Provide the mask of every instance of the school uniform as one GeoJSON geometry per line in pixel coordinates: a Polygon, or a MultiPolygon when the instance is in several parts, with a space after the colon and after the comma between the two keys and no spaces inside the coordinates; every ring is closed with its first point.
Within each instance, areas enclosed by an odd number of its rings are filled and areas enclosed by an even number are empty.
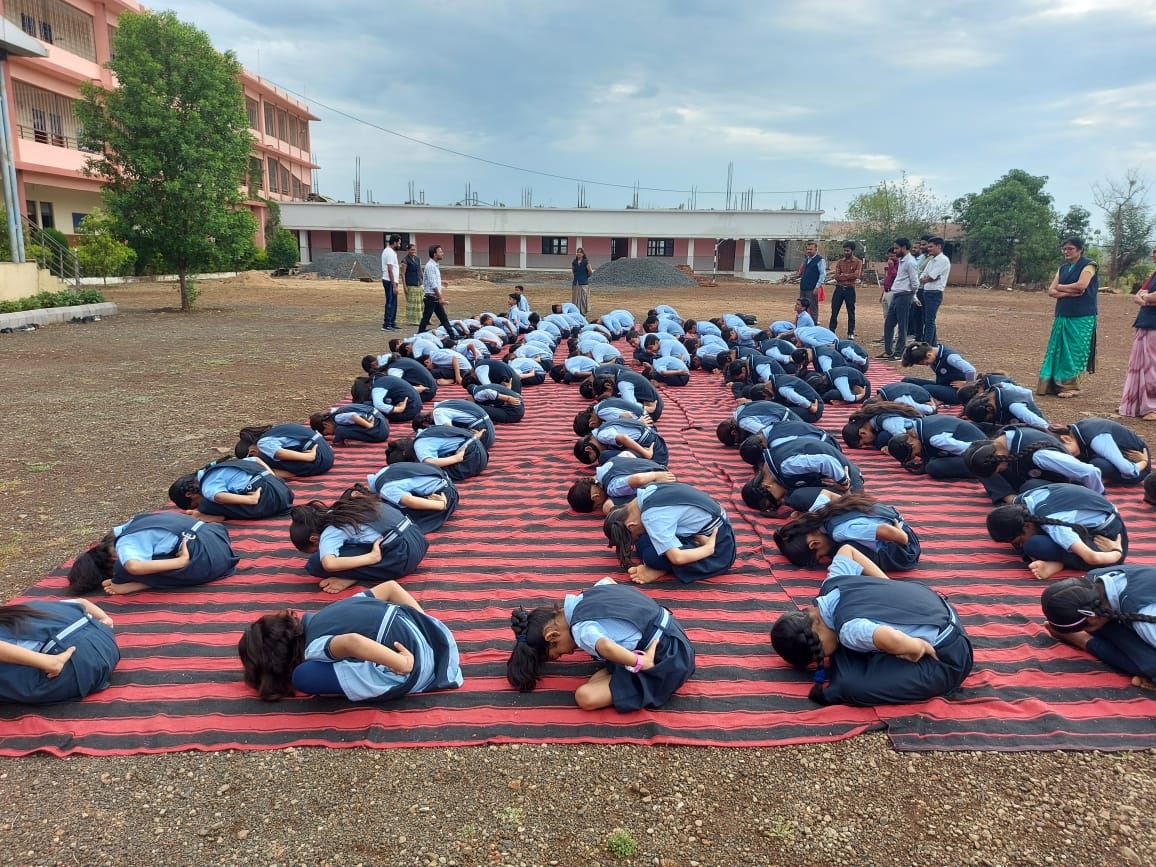
{"type": "Polygon", "coordinates": [[[629,483],[629,479],[633,474],[652,472],[667,472],[667,466],[658,462],[638,457],[630,452],[622,452],[598,466],[595,471],[595,478],[608,498],[617,506],[622,505],[635,498],[637,492],[629,483]]]}
{"type": "Polygon", "coordinates": [[[766,433],[767,428],[784,421],[801,421],[798,415],[790,408],[772,401],[762,400],[740,405],[734,412],[732,417],[740,429],[749,435],[760,433],[766,433]]]}
{"type": "Polygon", "coordinates": [[[837,344],[839,339],[835,332],[821,326],[814,325],[810,326],[798,327],[794,329],[794,336],[799,342],[808,347],[824,346],[837,344]]]}
{"type": "Polygon", "coordinates": [[[546,378],[546,370],[541,363],[531,358],[521,358],[515,357],[510,360],[508,366],[514,371],[515,375],[509,387],[516,393],[520,394],[524,386],[532,386],[541,384],[546,378]]]}
{"type": "Polygon", "coordinates": [[[728,571],[738,557],[733,529],[722,506],[706,494],[688,485],[678,482],[647,485],[637,493],[644,533],[635,542],[636,552],[646,565],[672,574],[681,582],[686,583],[722,574],[728,571]],[[708,534],[718,528],[713,555],[685,565],[674,565],[666,556],[666,552],[674,548],[695,547],[693,536],[708,534]]]}
{"type": "Polygon", "coordinates": [[[904,382],[898,382],[881,386],[876,389],[876,394],[884,400],[901,403],[913,407],[923,415],[928,416],[936,413],[936,406],[931,403],[932,397],[926,389],[920,386],[904,382]]]}
{"type": "MultiPolygon", "coordinates": [[[[503,384],[509,383],[508,387],[520,393],[522,384],[518,371],[513,365],[514,359],[509,363],[493,358],[477,362],[474,367],[474,373],[480,383],[487,385],[492,383],[503,384]]],[[[529,361],[540,367],[533,359],[520,359],[529,361]]]]}
{"type": "Polygon", "coordinates": [[[631,419],[638,421],[646,414],[645,408],[640,404],[620,398],[604,398],[593,405],[594,412],[602,422],[613,421],[624,417],[624,413],[628,414],[631,419]]]}
{"type": "Polygon", "coordinates": [[[454,454],[466,443],[465,460],[442,468],[453,481],[459,482],[477,475],[484,471],[488,463],[488,454],[483,444],[469,432],[450,426],[435,425],[418,432],[414,438],[414,450],[419,462],[434,458],[444,458],[454,454]]]}
{"type": "Polygon", "coordinates": [[[293,494],[286,484],[258,462],[246,459],[214,461],[196,473],[202,497],[195,510],[202,514],[236,520],[255,520],[283,515],[293,503],[293,494]],[[225,504],[216,502],[213,497],[220,493],[249,494],[258,489],[262,492],[256,505],[225,504]]]}
{"type": "Polygon", "coordinates": [[[835,545],[850,544],[874,562],[886,573],[911,570],[917,565],[921,552],[920,542],[915,532],[894,507],[877,502],[867,510],[842,513],[827,520],[824,525],[824,532],[834,541],[835,545]],[[877,539],[876,532],[879,526],[885,524],[896,525],[909,537],[905,544],[877,539]]]}
{"type": "Polygon", "coordinates": [[[832,367],[826,374],[833,387],[821,395],[824,402],[841,401],[851,403],[861,403],[871,397],[871,383],[859,369],[848,365],[832,367]],[[863,390],[859,395],[854,392],[855,387],[863,390]]]}
{"type": "Polygon", "coordinates": [[[256,445],[262,459],[269,467],[300,477],[314,476],[323,474],[332,468],[334,460],[332,448],[321,433],[314,431],[303,425],[288,423],[273,426],[258,439],[256,445]],[[305,452],[316,448],[314,460],[308,462],[279,459],[275,457],[276,452],[282,449],[305,452]]]}
{"type": "Polygon", "coordinates": [[[383,500],[399,510],[413,521],[425,535],[440,529],[453,513],[459,502],[459,494],[455,485],[443,469],[429,464],[417,462],[399,462],[387,466],[367,476],[367,484],[383,500]],[[445,510],[412,509],[403,505],[401,501],[406,494],[427,497],[440,493],[446,496],[445,510]]]}
{"type": "Polygon", "coordinates": [[[558,382],[562,382],[570,384],[585,380],[595,373],[599,366],[592,358],[582,355],[575,355],[567,358],[559,365],[550,369],[551,378],[558,382]]]}
{"type": "Polygon", "coordinates": [[[404,577],[416,570],[428,549],[428,543],[420,528],[408,517],[388,503],[381,502],[377,504],[377,518],[366,524],[346,527],[328,526],[321,532],[317,551],[309,556],[305,568],[308,573],[319,578],[340,578],[375,584],[404,577]],[[354,557],[368,553],[380,540],[384,540],[381,545],[382,560],[378,563],[336,572],[328,572],[321,563],[324,556],[354,557]]]}
{"type": "Polygon", "coordinates": [[[1008,460],[996,474],[981,480],[993,503],[999,503],[1008,496],[1050,483],[1075,483],[1101,495],[1104,491],[1100,470],[1068,454],[1056,438],[1047,432],[1029,427],[1010,427],[1000,434],[1009,453],[1016,454],[1042,442],[1044,447],[1025,455],[1008,460]]]}
{"type": "Polygon", "coordinates": [[[525,404],[521,399],[519,393],[500,385],[472,385],[467,388],[478,408],[487,414],[491,422],[507,424],[520,422],[525,417],[525,404]],[[512,403],[502,399],[502,397],[515,398],[518,402],[512,403]]]}
{"type": "Polygon", "coordinates": [[[614,339],[619,339],[635,326],[635,318],[629,311],[622,309],[616,309],[603,314],[600,320],[601,324],[609,330],[614,339]]]}
{"type": "Polygon", "coordinates": [[[390,434],[389,423],[383,414],[367,403],[349,403],[332,408],[334,429],[333,444],[339,446],[348,441],[379,443],[387,442],[390,434]],[[372,423],[372,427],[366,428],[360,426],[354,420],[355,415],[372,423]]]}
{"type": "Polygon", "coordinates": [[[857,341],[843,339],[838,341],[836,345],[839,353],[842,355],[846,363],[858,369],[862,372],[866,373],[869,366],[869,356],[866,350],[857,341]]]}
{"type": "Polygon", "coordinates": [[[798,377],[787,375],[774,375],[768,382],[772,385],[774,394],[771,399],[792,409],[803,420],[815,424],[822,418],[824,407],[822,397],[808,384],[798,377]],[[812,409],[813,404],[816,408],[812,409]]]}
{"type": "Polygon", "coordinates": [[[995,415],[995,424],[999,426],[1014,424],[1023,424],[1043,430],[1050,425],[1034,401],[1031,390],[1010,381],[993,384],[989,392],[992,396],[995,415]]]}
{"type": "MultiPolygon", "coordinates": [[[[639,373],[616,366],[612,368],[615,377],[617,396],[645,405],[649,403],[655,404],[655,409],[650,412],[651,418],[656,422],[660,419],[664,405],[661,396],[652,383],[639,373]]],[[[599,375],[597,370],[594,375],[599,375]]]]}
{"type": "Polygon", "coordinates": [[[788,489],[823,486],[823,479],[830,479],[838,483],[849,482],[851,491],[862,491],[863,479],[858,467],[846,457],[838,447],[819,440],[801,438],[790,440],[764,449],[763,461],[768,470],[781,485],[788,489]]]}
{"type": "Polygon", "coordinates": [[[111,673],[119,661],[120,655],[112,629],[92,618],[78,601],[65,601],[38,601],[26,603],[37,612],[14,626],[0,626],[0,641],[19,646],[36,652],[56,655],[75,646],[75,652],[57,677],[49,678],[39,669],[29,666],[0,662],[0,703],[47,704],[78,700],[109,685],[111,673]]]}
{"type": "MultiPolygon", "coordinates": [[[[1101,495],[1076,485],[1057,483],[1044,485],[1022,493],[1013,501],[1025,507],[1032,514],[1086,527],[1092,536],[1100,535],[1112,538],[1119,536],[1123,552],[1119,563],[1123,562],[1128,550],[1128,536],[1123,520],[1113,504],[1101,495]]],[[[1078,534],[1070,528],[1044,524],[1017,549],[1027,564],[1037,560],[1063,563],[1066,568],[1084,571],[1089,565],[1069,549],[1080,539],[1078,534]]]]}
{"type": "MultiPolygon", "coordinates": [[[[866,423],[874,434],[874,438],[871,447],[880,450],[886,447],[892,438],[896,436],[906,436],[907,424],[911,419],[897,414],[883,413],[872,417],[866,423]]],[[[971,477],[970,471],[965,477],[971,477]]]]}
{"type": "Polygon", "coordinates": [[[652,378],[666,385],[678,387],[687,385],[690,380],[690,370],[682,360],[674,356],[661,356],[655,358],[651,363],[652,378]]]}
{"type": "Polygon", "coordinates": [[[127,522],[113,529],[117,558],[111,579],[114,584],[143,583],[154,589],[167,589],[204,584],[233,574],[239,559],[232,550],[228,532],[223,524],[200,521],[180,512],[139,513],[127,522]],[[131,560],[150,561],[171,559],[179,555],[181,545],[186,539],[190,561],[179,570],[136,576],[125,571],[124,563],[131,560]]]}
{"type": "Polygon", "coordinates": [[[792,355],[796,348],[794,344],[786,340],[771,337],[764,340],[759,344],[759,351],[779,363],[785,373],[793,375],[797,373],[798,367],[793,359],[792,355]]]}
{"type": "Polygon", "coordinates": [[[373,406],[385,415],[391,423],[409,422],[423,411],[423,397],[411,384],[401,377],[386,374],[373,376],[370,383],[370,398],[373,406]],[[401,409],[396,408],[404,400],[406,405],[401,409]]]}
{"type": "Polygon", "coordinates": [[[431,408],[432,425],[453,427],[472,432],[481,432],[483,445],[489,450],[494,444],[496,435],[493,423],[485,411],[473,402],[463,399],[441,400],[431,408]]]}
{"type": "MultiPolygon", "coordinates": [[[[1130,676],[1139,676],[1156,681],[1156,624],[1139,621],[1123,623],[1109,621],[1100,628],[1089,633],[1091,638],[1086,647],[1092,655],[1130,676]]],[[[1156,616],[1156,567],[1148,565],[1114,565],[1089,571],[1087,575],[1103,588],[1110,608],[1124,613],[1156,616]]]]}
{"type": "Polygon", "coordinates": [[[799,420],[784,420],[773,423],[759,432],[766,441],[767,447],[772,448],[782,444],[802,439],[819,441],[837,450],[841,450],[835,438],[828,432],[812,424],[799,420]]]}
{"type": "Polygon", "coordinates": [[[319,611],[302,615],[305,647],[304,661],[293,672],[294,688],[307,694],[342,695],[352,701],[388,701],[410,694],[460,687],[463,681],[457,644],[452,634],[440,621],[412,607],[379,600],[368,592],[334,602],[319,611]],[[396,674],[383,665],[363,660],[334,657],[329,647],[337,636],[350,633],[362,635],[392,650],[397,641],[414,655],[413,669],[407,674],[396,674]]]}
{"type": "Polygon", "coordinates": [[[421,394],[423,401],[432,401],[436,399],[438,384],[435,377],[423,363],[413,358],[398,356],[384,366],[384,372],[390,375],[400,377],[414,387],[421,394]]]}
{"type": "Polygon", "coordinates": [[[862,706],[913,703],[948,694],[960,686],[973,667],[971,643],[953,607],[930,587],[914,580],[894,581],[863,576],[861,567],[851,559],[836,556],[815,600],[822,619],[839,636],[839,646],[829,659],[828,679],[824,692],[825,702],[862,706]],[[924,639],[934,647],[938,658],[926,655],[916,664],[876,649],[872,641],[873,631],[883,624],[911,636],[924,639]]]}
{"type": "Polygon", "coordinates": [[[602,447],[600,453],[600,463],[617,455],[627,453],[636,454],[631,450],[618,444],[616,438],[620,433],[628,436],[641,447],[652,449],[652,460],[665,466],[670,458],[667,445],[655,428],[630,419],[618,418],[603,423],[591,433],[602,447]]]}
{"type": "Polygon", "coordinates": [[[1087,418],[1069,425],[1069,430],[1080,450],[1078,458],[1099,468],[1105,482],[1130,486],[1140,484],[1149,474],[1151,465],[1141,470],[1121,453],[1126,450],[1147,451],[1147,443],[1128,427],[1109,419],[1087,418]]]}
{"type": "Polygon", "coordinates": [[[845,358],[832,346],[816,346],[809,349],[814,369],[827,375],[835,367],[845,366],[845,358]]]}
{"type": "Polygon", "coordinates": [[[972,423],[958,417],[945,415],[937,415],[914,419],[906,419],[903,424],[906,429],[915,431],[920,441],[924,472],[934,479],[965,479],[971,477],[962,456],[970,444],[986,439],[984,432],[972,423]]]}
{"type": "Polygon", "coordinates": [[[940,403],[951,405],[960,404],[957,395],[959,386],[951,383],[958,382],[970,383],[974,382],[977,374],[974,366],[955,350],[945,344],[937,344],[936,360],[929,366],[936,379],[931,380],[915,377],[904,377],[902,381],[922,386],[940,403]]]}

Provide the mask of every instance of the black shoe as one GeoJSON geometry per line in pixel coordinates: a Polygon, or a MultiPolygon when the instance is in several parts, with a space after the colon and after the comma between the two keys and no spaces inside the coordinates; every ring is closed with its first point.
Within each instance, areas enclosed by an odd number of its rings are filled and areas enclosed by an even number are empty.
{"type": "Polygon", "coordinates": [[[380,329],[382,331],[388,331],[390,330],[389,326],[383,325],[382,325],[380,329]]]}
{"type": "Polygon", "coordinates": [[[885,351],[885,352],[879,354],[874,358],[885,360],[889,360],[897,357],[890,353],[885,351]]]}

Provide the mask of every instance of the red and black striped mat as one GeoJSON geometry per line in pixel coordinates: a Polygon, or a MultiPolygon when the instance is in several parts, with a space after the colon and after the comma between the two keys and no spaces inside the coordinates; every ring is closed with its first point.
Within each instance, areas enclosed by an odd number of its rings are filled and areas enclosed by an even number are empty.
{"type": "MultiPolygon", "coordinates": [[[[698,672],[664,709],[627,714],[580,711],[571,693],[595,668],[580,652],[550,666],[537,691],[521,695],[508,687],[503,673],[513,637],[508,625],[511,607],[551,603],[610,574],[622,577],[596,517],[569,513],[564,495],[571,480],[586,471],[573,458],[572,416],[583,404],[575,387],[548,383],[526,390],[527,414],[522,424],[500,426],[486,473],[461,485],[461,504],[453,519],[435,535],[421,568],[402,583],[454,632],[460,645],[465,682],[460,690],[412,697],[384,706],[302,698],[263,704],[242,684],[235,646],[243,626],[261,614],[284,608],[312,611],[328,602],[287,538],[288,519],[228,526],[241,563],[234,576],[198,589],[97,600],[115,619],[123,658],[108,689],[73,704],[42,708],[0,707],[0,754],[119,755],[185,750],[268,749],[292,746],[441,746],[512,742],[672,744],[746,747],[821,742],[884,728],[900,750],[1138,749],[1156,747],[1156,702],[1103,665],[1052,640],[1043,629],[1038,600],[1042,588],[1008,547],[991,543],[983,528],[989,504],[977,482],[943,483],[907,474],[891,459],[874,452],[853,452],[873,493],[900,508],[924,541],[922,567],[910,576],[930,583],[954,602],[975,645],[976,670],[953,697],[917,705],[869,709],[815,706],[807,700],[810,677],[787,667],[771,651],[767,632],[780,611],[809,604],[822,576],[787,565],[769,538],[779,520],[753,514],[737,493],[750,473],[735,451],[721,448],[713,429],[735,406],[718,377],[696,372],[689,387],[665,389],[666,411],[658,426],[670,447],[672,471],[724,502],[735,526],[740,554],[732,573],[692,585],[654,584],[646,590],[676,613],[698,649],[698,672]]],[[[298,501],[329,499],[385,462],[379,446],[357,445],[338,450],[337,465],[327,476],[293,483],[298,501]]],[[[1133,562],[1156,562],[1151,511],[1142,505],[1138,488],[1109,491],[1129,522],[1133,562]]],[[[23,600],[60,597],[66,592],[63,567],[29,590],[23,600]]],[[[822,426],[837,432],[849,412],[830,408],[822,426]]],[[[888,368],[871,374],[879,384],[896,378],[888,368]]]]}

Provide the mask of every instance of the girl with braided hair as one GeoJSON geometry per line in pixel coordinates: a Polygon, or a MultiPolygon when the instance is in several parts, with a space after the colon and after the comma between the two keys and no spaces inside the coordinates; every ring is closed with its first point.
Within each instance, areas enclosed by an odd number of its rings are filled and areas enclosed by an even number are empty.
{"type": "Polygon", "coordinates": [[[986,439],[986,435],[975,424],[948,414],[904,420],[905,433],[891,437],[885,450],[909,472],[916,474],[925,474],[937,479],[965,479],[971,476],[962,457],[971,443],[986,439]]]}
{"type": "Polygon", "coordinates": [[[831,563],[833,553],[842,546],[851,545],[886,572],[911,570],[918,561],[921,551],[919,539],[897,510],[879,502],[870,494],[858,493],[840,497],[812,512],[797,513],[785,524],[774,532],[773,538],[780,552],[793,564],[805,568],[815,568],[831,563]]]}
{"type": "Polygon", "coordinates": [[[331,447],[325,440],[323,434],[300,424],[288,423],[276,425],[250,426],[241,429],[234,451],[234,456],[238,459],[258,457],[269,467],[277,477],[286,480],[296,477],[321,475],[333,467],[334,455],[331,447]]]}
{"type": "Polygon", "coordinates": [[[915,342],[908,345],[903,351],[900,364],[905,368],[919,365],[929,367],[935,376],[934,380],[916,377],[905,377],[902,381],[924,387],[940,404],[955,404],[958,400],[958,389],[976,380],[976,369],[955,350],[945,344],[930,344],[926,342],[915,342]]]}
{"type": "Polygon", "coordinates": [[[709,496],[687,484],[668,482],[647,485],[639,489],[636,497],[624,505],[612,509],[604,519],[603,530],[622,568],[634,583],[645,584],[665,579],[672,575],[680,582],[687,583],[725,573],[733,564],[737,555],[734,531],[723,507],[709,496]],[[643,561],[639,566],[634,564],[635,554],[643,561]]]}
{"type": "Polygon", "coordinates": [[[534,690],[543,664],[581,648],[603,666],[574,692],[578,706],[587,711],[613,706],[618,712],[629,712],[645,707],[660,707],[694,674],[696,653],[684,631],[671,612],[635,588],[605,578],[582,594],[566,595],[562,603],[528,610],[520,607],[511,614],[511,625],[516,641],[507,664],[507,680],[522,693],[534,690]]]}
{"type": "Polygon", "coordinates": [[[1008,380],[994,383],[990,388],[970,399],[964,407],[960,415],[978,424],[987,423],[1002,426],[1016,424],[1022,424],[1045,430],[1049,427],[1049,423],[1033,400],[1031,390],[1008,380]]]}
{"type": "Polygon", "coordinates": [[[905,420],[922,417],[920,411],[910,404],[888,400],[869,399],[859,408],[854,411],[842,429],[842,437],[848,448],[875,448],[882,449],[892,437],[899,435],[906,430],[905,420]]]}
{"type": "Polygon", "coordinates": [[[963,454],[964,463],[971,474],[981,480],[993,503],[1009,503],[1019,493],[1047,483],[1068,483],[1080,485],[1102,495],[1104,488],[1100,469],[1068,454],[1058,439],[1050,433],[1026,427],[1007,427],[991,439],[971,443],[963,454]]]}
{"type": "Polygon", "coordinates": [[[1132,676],[1132,685],[1156,690],[1156,566],[1130,566],[1094,569],[1084,576],[1063,579],[1045,588],[1041,602],[1048,632],[1057,639],[1092,655],[1111,666],[1132,676]]]}
{"type": "Polygon", "coordinates": [[[463,683],[456,640],[444,624],[425,613],[415,598],[394,581],[387,581],[359,594],[329,604],[317,612],[302,615],[286,610],[260,617],[246,629],[236,647],[242,663],[244,683],[256,690],[263,701],[276,701],[300,691],[308,695],[342,696],[352,701],[384,701],[433,690],[457,688],[463,683]]]}
{"type": "Polygon", "coordinates": [[[428,544],[420,528],[408,517],[392,505],[354,489],[347,492],[330,506],[316,500],[291,509],[290,538],[297,550],[310,555],[306,565],[306,572],[321,579],[319,588],[328,593],[338,593],[360,581],[379,582],[403,577],[417,568],[428,549],[428,544]]]}
{"type": "Polygon", "coordinates": [[[1116,421],[1102,418],[1086,418],[1068,425],[1054,425],[1049,429],[1052,434],[1058,437],[1065,450],[1072,455],[1099,468],[1105,481],[1123,485],[1138,485],[1149,475],[1151,468],[1151,456],[1146,442],[1133,431],[1116,421]]]}
{"type": "Polygon", "coordinates": [[[1089,568],[1122,563],[1127,555],[1128,537],[1123,520],[1116,508],[1103,496],[1076,485],[1049,484],[1019,494],[1011,504],[997,506],[987,517],[988,533],[994,541],[1011,543],[1037,579],[1048,579],[1066,568],[1083,571],[1089,568]]]}
{"type": "Polygon", "coordinates": [[[789,664],[804,671],[816,667],[809,698],[816,703],[868,706],[911,703],[945,695],[957,688],[972,669],[971,644],[953,608],[939,594],[918,581],[889,581],[887,574],[861,552],[848,545],[839,549],[832,561],[814,606],[782,615],[771,630],[772,648],[789,664]]]}
{"type": "Polygon", "coordinates": [[[339,447],[350,441],[384,443],[388,441],[390,431],[389,424],[384,415],[371,405],[362,403],[351,403],[333,407],[310,415],[309,424],[311,429],[325,436],[333,437],[333,446],[339,447]]]}

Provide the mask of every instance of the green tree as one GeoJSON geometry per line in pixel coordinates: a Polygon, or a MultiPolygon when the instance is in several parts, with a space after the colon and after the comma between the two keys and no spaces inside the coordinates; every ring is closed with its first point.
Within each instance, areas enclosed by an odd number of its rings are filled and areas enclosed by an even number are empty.
{"type": "Polygon", "coordinates": [[[1106,248],[1109,282],[1113,284],[1135,265],[1144,261],[1148,257],[1150,239],[1154,229],[1154,219],[1146,200],[1149,184],[1136,169],[1129,169],[1122,179],[1108,179],[1093,186],[1094,201],[1105,217],[1108,241],[1106,248]]]}
{"type": "Polygon", "coordinates": [[[205,33],[166,12],[122,15],[119,20],[113,60],[108,64],[120,85],[111,91],[90,83],[82,84],[77,110],[82,127],[81,144],[100,155],[89,159],[86,170],[105,179],[102,197],[118,236],[127,240],[145,262],[160,261],[179,277],[181,310],[190,310],[194,301],[188,274],[235,259],[247,236],[250,244],[256,221],[248,211],[241,211],[240,183],[248,167],[251,140],[239,77],[241,67],[232,53],[217,53],[205,33]]]}
{"type": "Polygon", "coordinates": [[[998,284],[1001,275],[1010,271],[1014,282],[1042,281],[1053,271],[1058,261],[1056,227],[1058,220],[1052,206],[1052,197],[1042,190],[1048,179],[1015,169],[981,191],[956,200],[953,205],[957,221],[965,231],[965,244],[970,260],[978,266],[986,282],[998,284]]]}
{"type": "Polygon", "coordinates": [[[98,276],[106,278],[110,276],[123,276],[129,272],[137,257],[136,252],[114,234],[114,221],[102,209],[96,209],[82,220],[79,227],[80,239],[77,254],[82,273],[86,276],[98,276]]]}
{"type": "Polygon", "coordinates": [[[1092,241],[1091,214],[1087,209],[1077,205],[1072,205],[1066,214],[1062,217],[1057,225],[1057,236],[1060,241],[1070,237],[1078,237],[1090,243],[1092,241]]]}
{"type": "Polygon", "coordinates": [[[278,226],[274,231],[273,235],[267,241],[266,249],[269,267],[276,269],[295,267],[300,258],[300,250],[297,240],[291,232],[283,227],[278,226]]]}
{"type": "Polygon", "coordinates": [[[847,209],[847,219],[856,224],[852,237],[865,239],[870,259],[884,259],[895,238],[906,237],[915,240],[926,234],[934,234],[935,226],[943,220],[944,204],[921,182],[914,186],[904,175],[899,182],[885,182],[878,187],[851,200],[847,209]]]}

